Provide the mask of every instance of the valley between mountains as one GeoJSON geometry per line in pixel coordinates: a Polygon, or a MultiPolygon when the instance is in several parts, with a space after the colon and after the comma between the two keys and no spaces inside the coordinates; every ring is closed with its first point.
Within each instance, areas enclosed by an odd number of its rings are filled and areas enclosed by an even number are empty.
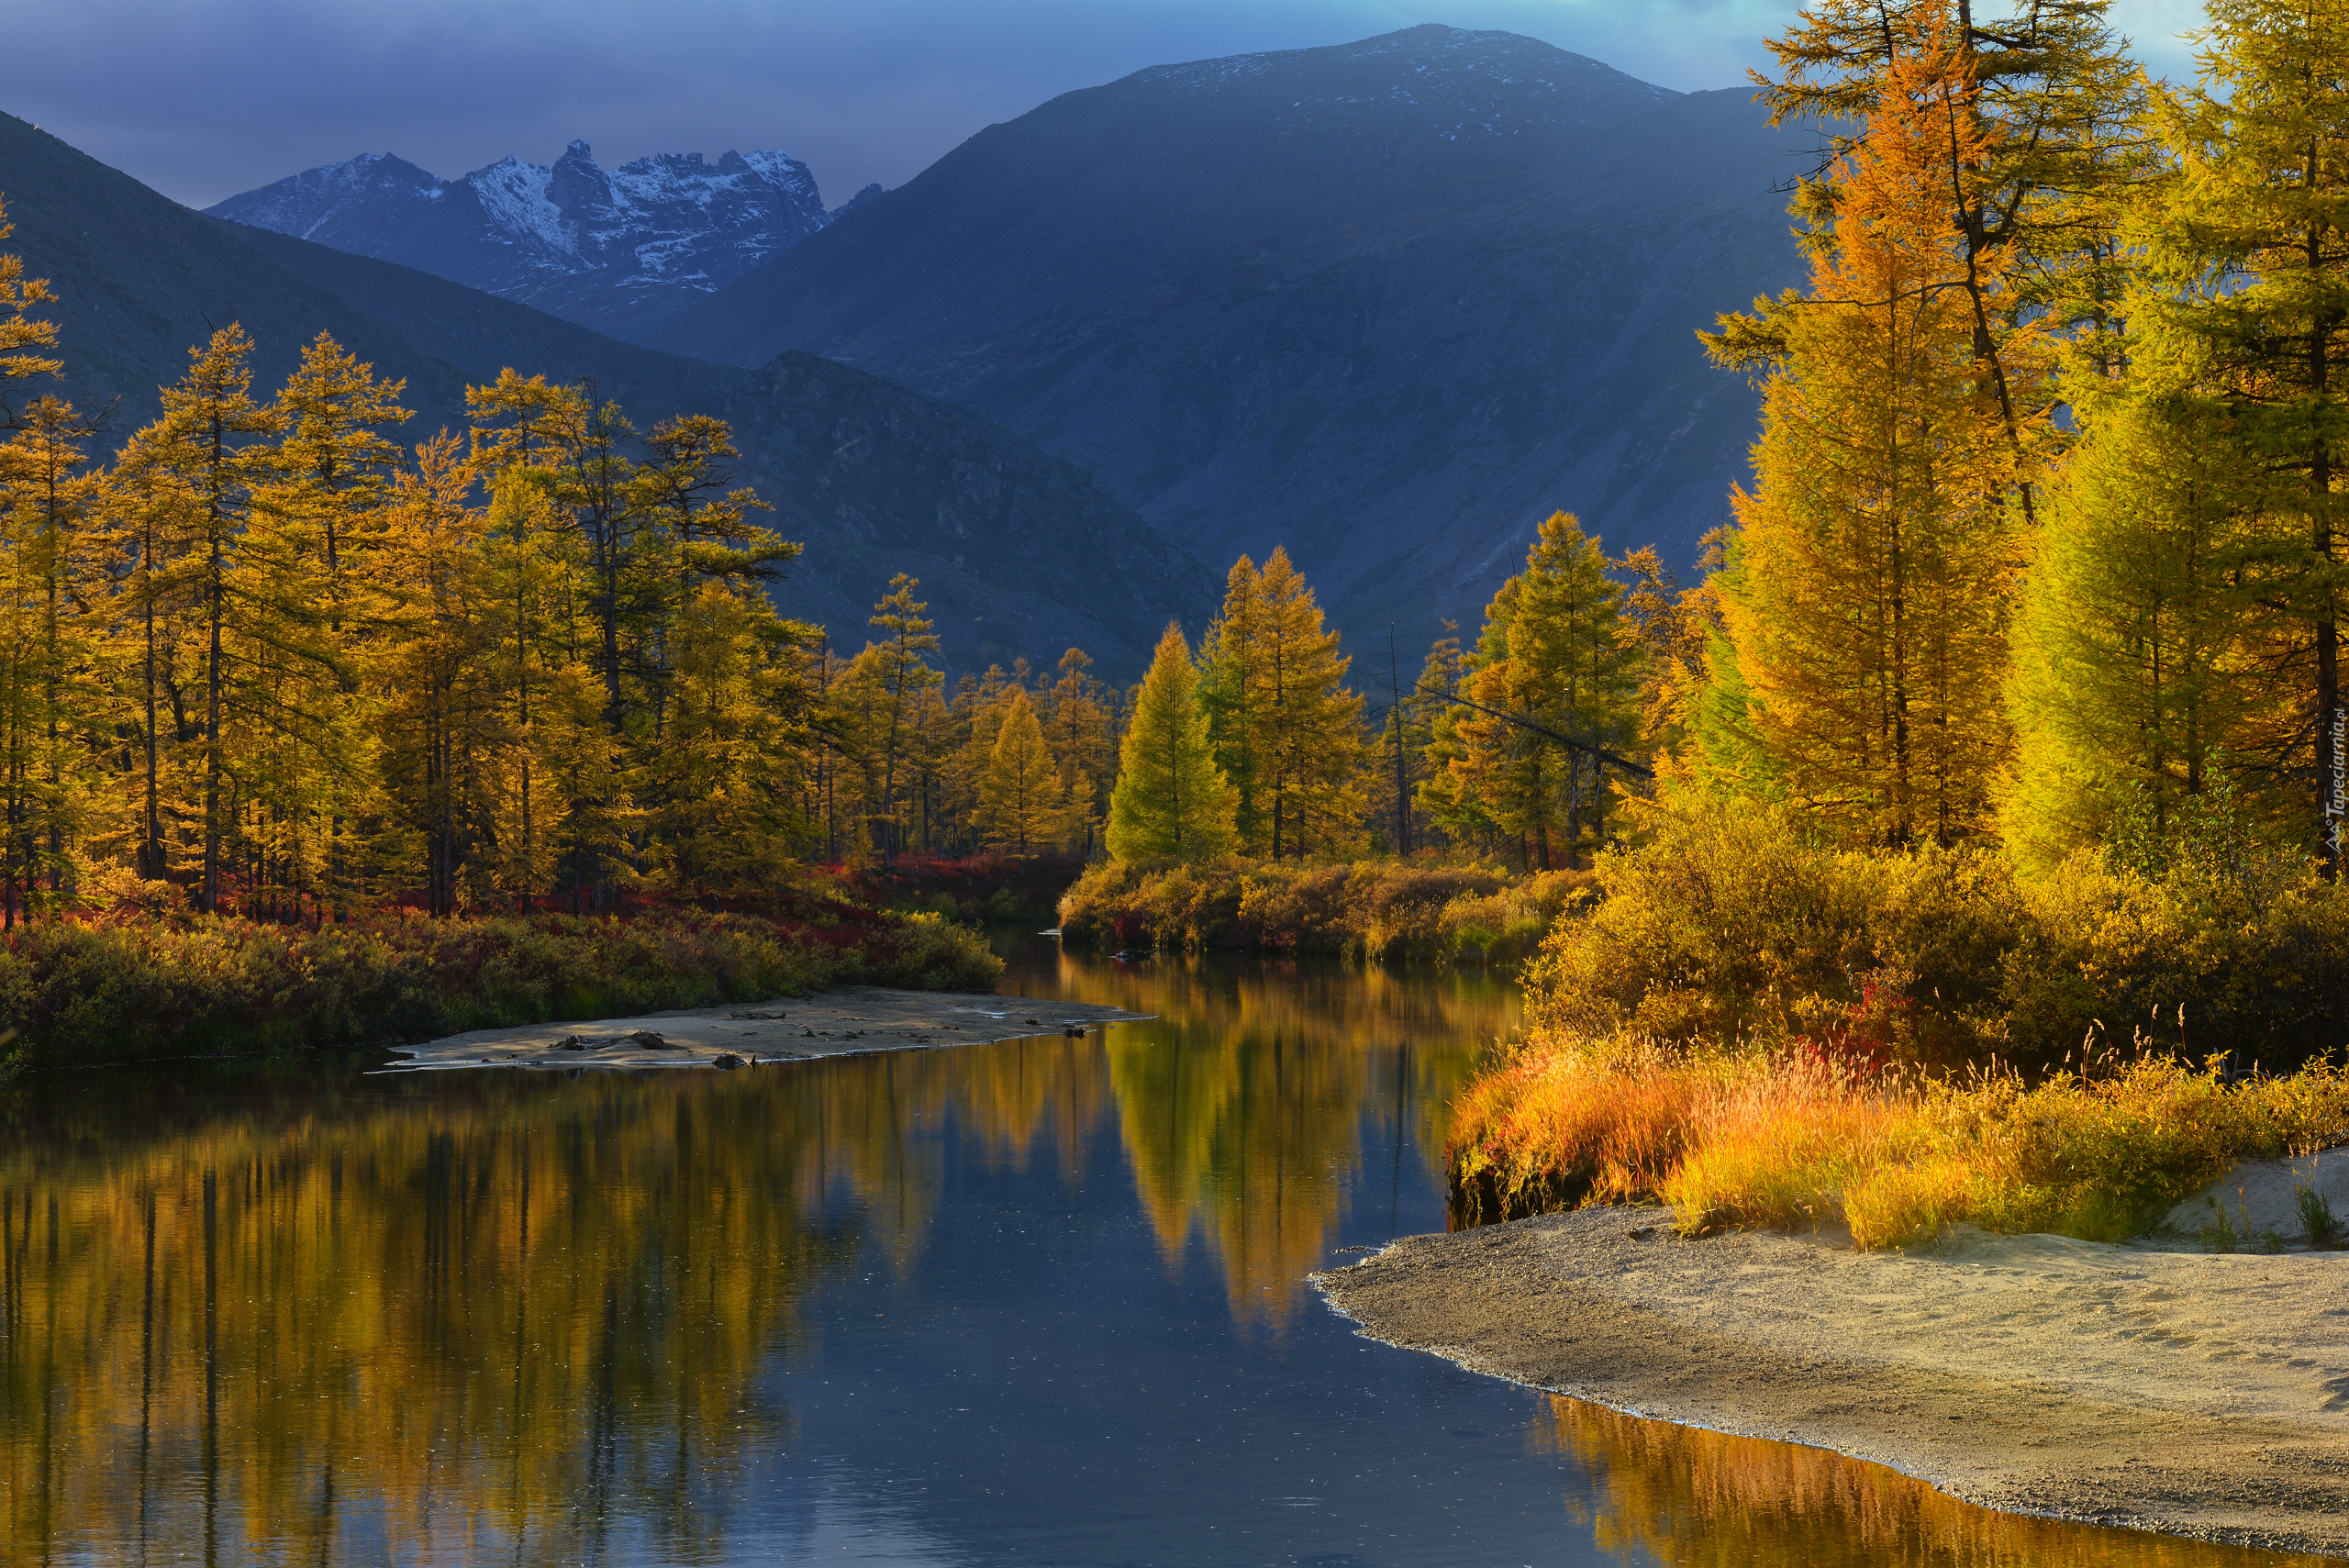
{"type": "MultiPolygon", "coordinates": [[[[1210,570],[1285,546],[1339,623],[1364,636],[1392,621],[1420,647],[1450,618],[1470,623],[1551,511],[1572,510],[1614,550],[1651,544],[1685,568],[1746,469],[1754,394],[1705,363],[1694,331],[1798,276],[1779,186],[1807,167],[1815,137],[1773,128],[1744,89],[1679,95],[1531,39],[1428,25],[1347,45],[1163,66],[1060,97],[973,137],[908,183],[826,208],[813,171],[784,152],[662,155],[604,171],[583,142],[543,167],[511,159],[447,182],[384,153],[306,172],[217,205],[214,216],[437,276],[683,359],[790,379],[817,374],[804,354],[890,380],[923,400],[894,406],[967,410],[1021,440],[1033,486],[999,485],[992,532],[910,514],[941,499],[924,482],[842,506],[770,498],[835,530],[809,535],[807,613],[860,616],[886,576],[858,580],[869,545],[957,579],[950,655],[1049,662],[1074,639],[1131,673],[1160,617],[1203,616],[1210,570]],[[980,563],[1002,551],[1032,565],[1076,548],[1103,596],[980,563]],[[1045,604],[1075,611],[1083,633],[1042,630],[1045,604]]],[[[364,292],[373,319],[451,364],[484,357],[450,339],[451,297],[412,278],[248,239],[315,288],[364,292]]],[[[566,374],[627,362],[636,382],[685,372],[543,326],[529,333],[479,302],[453,313],[482,349],[493,330],[566,374]]],[[[777,418],[801,431],[798,449],[864,450],[821,427],[833,404],[818,397],[777,418]]],[[[904,447],[854,464],[864,479],[915,461],[904,447]]],[[[823,462],[765,473],[805,487],[823,462]]]]}

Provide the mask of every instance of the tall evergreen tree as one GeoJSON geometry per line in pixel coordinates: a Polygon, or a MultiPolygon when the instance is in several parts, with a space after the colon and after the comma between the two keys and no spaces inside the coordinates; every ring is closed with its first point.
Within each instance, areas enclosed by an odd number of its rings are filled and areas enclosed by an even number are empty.
{"type": "Polygon", "coordinates": [[[1092,659],[1079,649],[1071,648],[1064,652],[1058,666],[1058,679],[1049,690],[1044,730],[1057,768],[1068,786],[1073,835],[1083,840],[1083,848],[1090,853],[1106,816],[1108,793],[1114,775],[1115,737],[1102,684],[1091,674],[1092,659]]]}
{"type": "Polygon", "coordinates": [[[428,907],[444,917],[476,900],[466,873],[475,851],[495,836],[495,792],[503,754],[513,743],[496,688],[498,663],[492,658],[504,606],[481,562],[481,544],[489,522],[483,510],[470,504],[471,476],[455,438],[444,434],[420,446],[415,473],[401,474],[390,504],[382,555],[395,599],[385,614],[387,636],[379,673],[386,680],[386,769],[397,814],[424,847],[428,907]]]}
{"type": "Polygon", "coordinates": [[[284,425],[279,479],[262,494],[246,545],[254,599],[271,622],[271,632],[253,645],[262,661],[250,687],[273,716],[267,730],[285,742],[273,799],[255,799],[255,808],[272,813],[282,833],[308,840],[306,856],[276,855],[285,884],[318,882],[320,893],[344,903],[363,894],[353,878],[366,851],[350,840],[374,780],[362,668],[384,605],[379,583],[386,498],[403,453],[384,432],[411,417],[397,402],[405,383],[378,381],[369,366],[323,333],[310,344],[274,404],[284,425]]]}
{"type": "Polygon", "coordinates": [[[868,625],[884,635],[868,648],[874,662],[879,699],[871,719],[872,760],[877,773],[868,817],[873,850],[883,854],[894,853],[900,841],[901,773],[919,692],[936,686],[942,678],[923,657],[941,646],[925,612],[928,605],[913,597],[918,581],[902,573],[893,578],[887,594],[877,605],[868,625]]]}
{"type": "Polygon", "coordinates": [[[805,832],[786,785],[796,753],[806,742],[811,695],[800,656],[812,629],[777,616],[764,595],[707,580],[695,587],[671,631],[672,685],[666,730],[647,766],[657,805],[650,822],[668,881],[682,892],[772,883],[801,845],[805,832]]]}
{"type": "Polygon", "coordinates": [[[1239,801],[1238,829],[1241,852],[1276,857],[1353,842],[1363,813],[1366,743],[1362,731],[1362,697],[1342,685],[1351,660],[1338,652],[1339,635],[1326,628],[1310,588],[1278,547],[1259,570],[1244,556],[1230,572],[1223,613],[1205,640],[1201,699],[1216,740],[1218,764],[1233,783],[1239,801]]]}
{"type": "MultiPolygon", "coordinates": [[[[1831,152],[1822,169],[1800,185],[1795,209],[1817,224],[1832,220],[1847,191],[1838,169],[1877,133],[1881,115],[1914,94],[1912,62],[1935,59],[1942,83],[1932,110],[1946,134],[1912,143],[1906,155],[1919,162],[1920,179],[1943,195],[1934,223],[1952,262],[1943,285],[1962,295],[1972,347],[2018,460],[2032,455],[2035,417],[2054,396],[2035,339],[2045,320],[2096,326],[2106,317],[2121,269],[2114,232],[2121,198],[2155,165],[2143,131],[2143,78],[2108,21],[2108,0],[2010,0],[2004,7],[1961,0],[1814,0],[1782,37],[1767,40],[1776,72],[1753,74],[1776,124],[1801,118],[1825,132],[1831,152]]],[[[2029,510],[2028,470],[2019,475],[2016,500],[2029,510]]]]}
{"type": "Polygon", "coordinates": [[[1527,566],[1495,595],[1464,682],[1469,701],[1453,718],[1460,752],[1450,761],[1456,798],[1475,797],[1497,825],[1519,840],[1528,867],[1552,868],[1558,855],[1575,853],[1584,832],[1604,839],[1605,757],[1621,755],[1638,738],[1640,654],[1622,620],[1623,590],[1609,577],[1607,559],[1572,515],[1560,512],[1544,521],[1529,553],[1527,566]]]}
{"type": "Polygon", "coordinates": [[[2240,559],[2249,656],[2289,676],[2299,694],[2285,702],[2293,720],[2259,761],[2273,775],[2297,781],[2308,835],[2334,877],[2343,871],[2343,742],[2349,732],[2340,680],[2339,621],[2343,592],[2341,455],[2349,440],[2349,17],[2334,6],[2278,0],[2211,0],[2196,83],[2156,93],[2155,124],[2180,163],[2176,176],[2163,182],[2143,229],[2147,288],[2130,328],[2154,354],[2193,363],[2199,389],[2223,419],[2207,428],[2238,484],[2234,503],[2257,538],[2240,559]]]}
{"type": "MultiPolygon", "coordinates": [[[[1463,649],[1456,635],[1448,635],[1432,644],[1414,688],[1415,740],[1421,761],[1422,780],[1416,787],[1414,798],[1419,817],[1452,840],[1488,847],[1498,828],[1475,791],[1473,772],[1457,766],[1467,755],[1460,727],[1474,710],[1442,699],[1471,675],[1473,653],[1463,649]]],[[[1456,622],[1443,621],[1447,633],[1457,633],[1456,622]]]]}
{"type": "Polygon", "coordinates": [[[1067,832],[1067,791],[1025,687],[1012,685],[980,789],[980,813],[989,841],[1023,856],[1057,847],[1067,832]]]}
{"type": "Polygon", "coordinates": [[[580,739],[570,718],[580,706],[579,684],[586,668],[581,651],[578,584],[583,574],[578,541],[557,502],[564,433],[579,417],[580,393],[507,369],[490,385],[467,388],[474,466],[491,490],[491,528],[484,544],[484,565],[495,581],[506,695],[518,741],[513,760],[511,832],[502,837],[498,886],[524,907],[553,887],[559,870],[558,839],[568,839],[569,800],[553,780],[579,777],[580,739]]]}
{"type": "Polygon", "coordinates": [[[1154,651],[1152,662],[1138,692],[1120,747],[1120,768],[1111,800],[1106,843],[1112,858],[1124,861],[1168,858],[1197,861],[1229,852],[1234,841],[1237,794],[1219,766],[1198,697],[1199,677],[1179,627],[1171,622],[1154,651]]]}
{"type": "MultiPolygon", "coordinates": [[[[195,738],[200,772],[202,868],[197,904],[206,913],[219,910],[231,826],[234,762],[225,751],[235,626],[250,606],[239,599],[238,567],[257,497],[283,473],[273,437],[284,428],[283,415],[251,398],[250,340],[238,325],[217,329],[206,346],[191,350],[191,369],[180,384],[162,389],[161,417],[134,437],[123,457],[160,528],[157,555],[170,562],[148,584],[150,589],[185,596],[199,642],[194,659],[202,682],[200,727],[195,738]]],[[[157,820],[150,787],[150,825],[157,820]]]]}
{"type": "Polygon", "coordinates": [[[2243,506],[2243,474],[2230,450],[2231,413],[2142,342],[2125,379],[2083,364],[2072,395],[2084,433],[2059,473],[2022,574],[2008,697],[2018,733],[2015,763],[2001,794],[2001,830],[2010,851],[2041,867],[2105,838],[2117,822],[2149,809],[2154,834],[2166,835],[2191,801],[2219,782],[2276,753],[2275,715],[2297,708],[2240,632],[2262,617],[2239,589],[2258,575],[2257,510],[2243,506]]]}
{"type": "MultiPolygon", "coordinates": [[[[56,324],[33,314],[37,307],[55,303],[56,296],[46,280],[26,278],[21,256],[0,253],[0,383],[56,373],[63,361],[42,351],[56,347],[56,324]]],[[[7,219],[5,203],[0,201],[0,241],[13,233],[13,224],[7,219]]]]}
{"type": "Polygon", "coordinates": [[[56,906],[70,892],[72,851],[87,829],[95,787],[95,742],[106,727],[100,676],[105,626],[96,617],[103,560],[97,528],[100,478],[83,466],[94,426],[63,400],[47,393],[28,402],[15,418],[16,434],[0,447],[0,544],[6,550],[5,576],[0,576],[0,703],[6,703],[0,739],[6,771],[0,784],[9,837],[0,855],[0,919],[13,925],[19,904],[56,906]]]}
{"type": "Polygon", "coordinates": [[[1201,639],[1199,701],[1214,741],[1217,763],[1235,791],[1235,830],[1242,853],[1262,854],[1268,834],[1269,806],[1260,801],[1260,775],[1267,770],[1266,752],[1272,743],[1264,606],[1264,575],[1251,558],[1242,553],[1228,572],[1226,594],[1219,615],[1201,639]]]}

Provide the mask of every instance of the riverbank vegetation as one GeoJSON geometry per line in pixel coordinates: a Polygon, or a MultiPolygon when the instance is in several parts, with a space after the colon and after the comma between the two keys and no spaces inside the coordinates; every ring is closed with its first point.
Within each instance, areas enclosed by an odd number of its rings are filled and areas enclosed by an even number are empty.
{"type": "Polygon", "coordinates": [[[1090,866],[1060,901],[1062,929],[1068,940],[1117,948],[1224,949],[1337,954],[1376,961],[1506,961],[1528,957],[1590,880],[1587,873],[1563,871],[1523,876],[1488,863],[1458,865],[1409,861],[1299,862],[1230,858],[1197,863],[1106,862],[1090,866]]]}
{"type": "MultiPolygon", "coordinates": [[[[1241,569],[1196,654],[1172,631],[1134,706],[1110,811],[1113,868],[1090,873],[1063,908],[1070,929],[1163,942],[1302,940],[1393,951],[1377,904],[1403,870],[1264,868],[1439,844],[1585,877],[1531,964],[1525,1039],[1464,1101],[1452,1144],[1455,1185],[1471,1213],[1641,1195],[1680,1203],[1685,1225],[1848,1223],[1864,1245],[1909,1240],[1954,1220],[2117,1236],[2238,1158],[2349,1138],[2336,1061],[2349,1044],[2349,903],[2344,897],[2338,365],[2349,352],[2349,255],[2329,214],[2349,164],[2289,149],[2349,144],[2349,40],[2322,16],[2259,0],[2215,0],[2193,84],[2149,84],[2096,4],[1990,17],[1935,0],[1867,6],[1821,0],[1775,41],[1763,100],[1828,140],[1794,197],[1809,279],[1702,335],[1715,361],[1762,388],[1755,470],[1687,588],[1645,551],[1609,559],[1567,514],[1548,519],[1470,644],[1442,640],[1375,728],[1354,708],[1285,561],[1241,569]]],[[[1446,951],[1436,914],[1418,949],[1446,951]]]]}
{"type": "Polygon", "coordinates": [[[863,653],[838,661],[820,629],[778,616],[768,590],[800,549],[761,526],[724,421],[685,414],[641,431],[595,389],[509,372],[466,393],[469,428],[402,447],[402,390],[322,334],[273,397],[253,388],[254,345],[231,323],[192,350],[188,372],[107,463],[92,450],[106,423],[38,386],[60,368],[48,286],[0,255],[0,1017],[17,1064],[398,1040],[473,1027],[768,995],[850,980],[987,988],[1001,965],[931,906],[884,916],[888,890],[828,881],[808,861],[895,859],[913,800],[924,839],[1026,856],[1059,850],[1098,820],[1084,795],[1107,743],[1102,688],[1073,649],[1053,683],[990,670],[941,706],[921,652],[936,646],[909,578],[889,584],[863,653]]]}
{"type": "Polygon", "coordinates": [[[2349,348],[2349,327],[2327,306],[2349,271],[2313,208],[2342,177],[2328,161],[2288,166],[2281,147],[2349,139],[2348,42],[2323,18],[2253,0],[2214,3],[2197,84],[2147,88],[2090,6],[2010,34],[1924,0],[1887,11],[1815,6],[1775,48],[1782,72],[1764,91],[1782,113],[1850,116],[1853,132],[1796,198],[1812,259],[1812,284],[1723,322],[1711,350],[1765,387],[1756,475],[1689,606],[1706,635],[1666,681],[1660,790],[1641,807],[1648,842],[1601,855],[1592,914],[1560,925],[1531,968],[1527,1037],[1464,1096],[1452,1141],[1455,1193],[1470,1215],[1646,1197],[1677,1205],[1680,1225],[1847,1226],[1860,1246],[1906,1245],[1956,1222],[2120,1240],[2242,1160],[2349,1140],[2349,903],[2343,895],[2337,554],[2327,364],[2349,348]]]}
{"type": "Polygon", "coordinates": [[[2299,857],[2232,864],[2189,855],[2154,875],[2083,861],[2055,877],[2029,877],[1991,850],[1930,848],[1895,857],[1808,844],[1785,809],[1732,817],[1690,810],[1662,817],[1653,842],[1600,858],[1592,912],[1559,925],[1528,971],[1528,1027],[1513,1050],[1464,1094],[1449,1139],[1454,1205],[1462,1218],[1503,1218],[1586,1202],[1658,1201],[1676,1205],[1684,1230],[1742,1224],[1848,1229],[1861,1246],[1907,1245],[1954,1222],[2119,1240],[2243,1160],[2305,1152],[2349,1140],[2349,1074],[2333,1063],[2349,974],[2349,900],[2299,857]]]}
{"type": "Polygon", "coordinates": [[[805,994],[835,984],[873,984],[930,989],[991,990],[1003,967],[976,933],[934,915],[890,916],[818,886],[750,914],[662,908],[619,917],[544,914],[447,920],[398,909],[315,928],[226,917],[129,917],[103,923],[44,919],[0,935],[0,1013],[16,1021],[10,1044],[0,1051],[0,1077],[24,1067],[422,1040],[478,1028],[609,1017],[805,994]]]}
{"type": "Polygon", "coordinates": [[[1460,1100],[1451,1130],[1455,1218],[1471,1223],[1587,1203],[1660,1202],[1674,1206],[1684,1235],[1733,1225],[1848,1233],[1863,1249],[1916,1244],[1961,1221],[2008,1233],[2046,1231],[2108,1242],[2129,1239],[2242,1161],[2310,1152],[2349,1140],[2349,1073],[2321,1062],[2288,1076],[2226,1081],[2214,1063],[2199,1069],[2165,1053],[2091,1059],[2079,1072],[2033,1080],[1996,1066],[1949,1078],[1863,1069],[1824,1051],[1755,1052],[1716,1045],[1550,1038],[1475,1081],[1460,1100]]]}

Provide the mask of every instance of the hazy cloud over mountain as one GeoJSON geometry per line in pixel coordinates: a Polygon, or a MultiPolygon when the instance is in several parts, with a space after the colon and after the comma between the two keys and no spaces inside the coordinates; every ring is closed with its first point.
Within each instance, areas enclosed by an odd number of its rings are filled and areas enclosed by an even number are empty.
{"type": "MultiPolygon", "coordinates": [[[[198,206],[359,151],[391,151],[448,178],[510,155],[548,162],[573,138],[586,138],[610,163],[657,152],[780,147],[807,161],[829,193],[900,183],[985,124],[1011,118],[1047,98],[1149,65],[1232,53],[1334,43],[1425,21],[1518,31],[1593,57],[1648,81],[1684,90],[1733,85],[1795,7],[1786,0],[81,0],[12,16],[6,107],[179,199],[198,206]]],[[[2182,71],[2186,55],[2168,37],[2200,16],[2192,0],[2123,0],[2117,12],[2159,70],[2182,71]]]]}

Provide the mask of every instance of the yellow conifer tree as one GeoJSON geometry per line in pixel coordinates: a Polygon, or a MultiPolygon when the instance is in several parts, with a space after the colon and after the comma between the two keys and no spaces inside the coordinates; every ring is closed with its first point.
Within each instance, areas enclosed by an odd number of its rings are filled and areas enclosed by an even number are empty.
{"type": "MultiPolygon", "coordinates": [[[[1734,496],[1738,525],[1721,608],[1754,728],[1787,792],[1854,841],[1889,845],[1955,840],[1980,827],[2009,740],[1994,693],[2005,668],[2008,604],[2019,548],[2021,460],[1989,361],[1977,355],[1971,284],[1998,285],[1997,257],[1968,257],[1951,222],[1951,141],[1960,168],[1987,164],[1988,130],[1965,110],[1974,88],[1945,29],[1930,28],[1886,67],[1883,89],[1862,136],[1833,174],[1830,217],[1810,234],[1811,288],[1754,317],[1727,317],[1707,342],[1721,362],[1766,367],[1764,434],[1755,449],[1756,487],[1734,496]]],[[[2009,371],[2031,351],[2019,332],[2001,346],[2009,371]]]]}
{"type": "Polygon", "coordinates": [[[1024,686],[1012,685],[980,789],[980,811],[989,842],[1023,856],[1059,848],[1067,831],[1067,790],[1044,738],[1041,724],[1024,686]]]}
{"type": "Polygon", "coordinates": [[[1119,775],[1112,795],[1106,840],[1110,856],[1120,861],[1168,858],[1198,861],[1228,852],[1234,842],[1237,794],[1219,766],[1198,696],[1199,676],[1179,627],[1170,623],[1155,650],[1152,664],[1136,695],[1120,748],[1119,775]]]}

